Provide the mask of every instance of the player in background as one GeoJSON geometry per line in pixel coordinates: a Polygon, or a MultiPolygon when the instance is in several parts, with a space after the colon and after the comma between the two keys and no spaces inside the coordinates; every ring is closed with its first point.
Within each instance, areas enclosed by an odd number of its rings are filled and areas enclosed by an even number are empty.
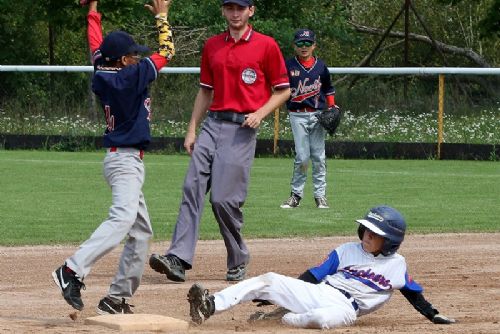
{"type": "Polygon", "coordinates": [[[332,85],[328,69],[324,62],[313,55],[316,45],[316,40],[314,32],[308,29],[299,29],[294,36],[294,44],[295,56],[287,60],[286,64],[291,88],[291,95],[286,104],[289,113],[289,117],[295,144],[295,155],[293,173],[291,181],[291,193],[289,198],[282,204],[280,208],[295,208],[299,206],[304,194],[304,189],[310,159],[312,164],[312,170],[313,194],[317,208],[324,209],[329,208],[326,196],[326,169],[325,140],[326,132],[319,122],[316,116],[323,110],[330,109],[335,106],[335,90],[332,85]]]}
{"type": "Polygon", "coordinates": [[[96,261],[119,245],[122,240],[127,237],[119,263],[118,270],[106,296],[100,300],[96,310],[100,314],[133,313],[128,302],[139,286],[148,254],[150,239],[153,233],[142,189],[145,176],[143,154],[151,139],[150,132],[151,104],[147,86],[158,77],[159,70],[167,64],[175,53],[171,30],[167,18],[171,0],[153,0],[151,4],[146,6],[155,16],[158,33],[159,49],[149,57],[141,59],[140,53],[148,51],[147,47],[138,45],[128,33],[115,30],[102,39],[101,15],[97,10],[97,1],[89,1],[89,9],[87,17],[87,37],[93,57],[94,73],[92,81],[92,89],[99,98],[103,108],[106,121],[104,144],[107,150],[103,165],[103,174],[112,191],[112,204],[109,210],[108,217],[64,264],[52,273],[53,278],[67,303],[77,310],[82,310],[84,306],[80,290],[85,288],[84,281],[96,261]]]}
{"type": "Polygon", "coordinates": [[[332,251],[323,263],[306,271],[297,279],[273,273],[268,273],[240,282],[212,295],[199,284],[193,284],[188,293],[188,300],[190,304],[190,315],[194,323],[200,324],[215,313],[224,311],[242,302],[255,300],[268,301],[284,308],[281,314],[283,323],[293,327],[326,329],[353,324],[357,318],[375,311],[388,301],[395,290],[399,290],[420,313],[436,324],[449,324],[455,321],[440,314],[424,297],[422,287],[410,278],[405,258],[396,252],[404,238],[406,226],[403,216],[396,209],[386,206],[378,206],[371,209],[364,218],[355,221],[359,224],[357,232],[360,242],[349,242],[341,245],[332,251]]]}
{"type": "Polygon", "coordinates": [[[203,49],[201,62],[200,85],[185,139],[184,146],[191,158],[183,186],[183,194],[175,228],[170,246],[165,255],[151,254],[150,265],[155,271],[165,274],[169,280],[185,282],[185,270],[192,268],[195,249],[198,240],[199,228],[206,193],[210,191],[210,202],[227,250],[227,281],[239,281],[245,277],[250,256],[241,232],[244,223],[242,207],[246,201],[250,169],[254,159],[257,129],[265,117],[288,99],[290,93],[285,64],[280,50],[275,40],[254,30],[248,21],[254,14],[255,8],[252,0],[222,0],[222,13],[228,25],[228,30],[207,40],[203,49]],[[196,139],[196,130],[203,118],[204,122],[196,139]]]}

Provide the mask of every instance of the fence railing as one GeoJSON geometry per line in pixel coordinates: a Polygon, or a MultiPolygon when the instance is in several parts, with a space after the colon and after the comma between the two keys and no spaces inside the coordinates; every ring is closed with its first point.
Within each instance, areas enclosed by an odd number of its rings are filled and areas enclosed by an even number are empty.
{"type": "MultiPolygon", "coordinates": [[[[443,134],[445,75],[500,75],[500,68],[479,68],[457,67],[328,67],[330,74],[380,75],[438,75],[438,111],[437,120],[438,118],[437,158],[441,159],[441,146],[443,142],[443,134]]],[[[94,70],[92,66],[59,66],[37,65],[0,65],[0,72],[91,72],[94,70]]],[[[166,74],[200,74],[200,67],[165,67],[159,72],[166,74]]],[[[279,134],[279,110],[275,110],[274,121],[275,125],[274,134],[274,152],[277,153],[279,134]]]]}
{"type": "MultiPolygon", "coordinates": [[[[330,74],[388,75],[437,75],[441,74],[446,75],[500,75],[500,68],[479,68],[457,67],[328,67],[330,74]]],[[[0,72],[93,72],[93,66],[59,66],[37,65],[0,65],[0,72]]],[[[189,74],[198,74],[200,71],[199,67],[165,67],[159,73],[189,74]]]]}

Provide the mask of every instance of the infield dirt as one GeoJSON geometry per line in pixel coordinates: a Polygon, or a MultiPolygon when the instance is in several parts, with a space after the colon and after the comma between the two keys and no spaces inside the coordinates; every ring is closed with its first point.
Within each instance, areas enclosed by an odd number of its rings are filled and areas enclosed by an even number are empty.
{"type": "MultiPolygon", "coordinates": [[[[485,234],[408,235],[400,250],[407,260],[412,277],[424,286],[426,298],[443,314],[457,319],[459,323],[452,325],[434,325],[414,310],[400,293],[395,293],[392,299],[378,311],[360,318],[354,326],[329,330],[322,333],[475,333],[500,333],[500,233],[485,234]]],[[[116,268],[121,247],[116,249],[98,262],[85,280],[87,288],[82,293],[85,308],[74,322],[69,316],[74,310],[64,301],[52,280],[51,272],[73,253],[77,246],[32,246],[26,247],[0,247],[0,333],[110,333],[117,332],[103,327],[84,325],[84,318],[96,316],[95,309],[98,302],[106,292],[116,268]]],[[[231,284],[224,281],[225,273],[226,252],[222,241],[199,241],[193,270],[187,272],[187,283],[174,283],[150,269],[147,264],[141,286],[131,302],[135,306],[133,312],[164,315],[189,321],[189,306],[186,299],[187,290],[195,282],[200,282],[211,291],[217,291],[231,284]]],[[[295,277],[311,266],[320,263],[330,250],[344,242],[353,241],[355,237],[332,237],[307,239],[275,239],[247,240],[252,258],[249,267],[248,277],[271,271],[295,277]]],[[[276,321],[256,323],[248,323],[247,319],[254,312],[260,310],[272,310],[274,306],[258,308],[251,303],[246,303],[211,318],[202,326],[189,328],[188,333],[317,333],[321,331],[289,328],[276,321]]],[[[163,253],[168,246],[168,242],[152,243],[151,252],[163,253]]]]}

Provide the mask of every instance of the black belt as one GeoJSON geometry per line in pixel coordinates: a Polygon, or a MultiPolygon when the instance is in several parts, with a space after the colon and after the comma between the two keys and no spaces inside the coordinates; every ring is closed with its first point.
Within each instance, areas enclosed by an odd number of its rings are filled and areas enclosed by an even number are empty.
{"type": "Polygon", "coordinates": [[[359,307],[357,303],[350,293],[342,289],[336,287],[332,285],[328,282],[326,282],[326,284],[334,288],[343,294],[351,303],[355,311],[358,311],[359,309],[359,307]]]}
{"type": "Polygon", "coordinates": [[[304,107],[306,108],[294,109],[289,110],[289,112],[313,112],[317,111],[317,109],[309,107],[304,107]]]}
{"type": "Polygon", "coordinates": [[[240,124],[244,123],[247,114],[243,113],[239,113],[230,111],[208,111],[208,117],[219,120],[231,122],[235,123],[240,124]]]}

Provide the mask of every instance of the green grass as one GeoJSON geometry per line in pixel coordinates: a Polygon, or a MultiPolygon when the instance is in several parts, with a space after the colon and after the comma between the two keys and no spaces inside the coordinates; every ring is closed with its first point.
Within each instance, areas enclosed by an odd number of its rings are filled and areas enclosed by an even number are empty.
{"type": "MultiPolygon", "coordinates": [[[[315,209],[310,178],[306,186],[306,193],[300,208],[292,210],[279,209],[279,204],[288,197],[292,163],[292,158],[257,158],[253,166],[248,198],[244,208],[246,238],[331,236],[336,235],[352,235],[355,228],[353,220],[364,215],[371,206],[385,203],[398,208],[406,217],[410,233],[475,232],[499,232],[500,162],[409,160],[328,160],[328,197],[332,210],[315,209]]],[[[77,244],[85,240],[106,217],[111,198],[111,194],[102,176],[103,152],[79,153],[32,151],[0,151],[0,187],[1,191],[0,212],[0,245],[51,244],[77,244]]],[[[173,231],[180,201],[182,183],[189,159],[182,155],[146,155],[146,182],[144,190],[155,232],[155,240],[169,240],[173,231]]],[[[212,239],[220,237],[210,206],[206,206],[201,227],[201,239],[212,239]]]]}

